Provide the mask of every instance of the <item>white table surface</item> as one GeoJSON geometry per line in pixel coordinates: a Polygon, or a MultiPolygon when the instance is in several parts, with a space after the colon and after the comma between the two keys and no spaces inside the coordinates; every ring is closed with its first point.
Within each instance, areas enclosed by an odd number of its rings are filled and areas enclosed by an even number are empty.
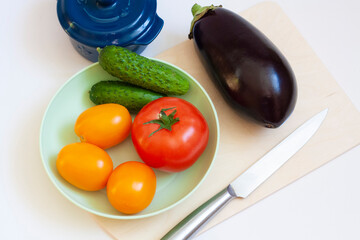
{"type": "MultiPolygon", "coordinates": [[[[0,99],[1,108],[0,129],[0,239],[104,239],[112,239],[95,222],[89,213],[75,206],[58,192],[47,176],[41,162],[39,150],[39,130],[43,114],[51,98],[67,79],[90,63],[76,53],[58,22],[56,14],[56,0],[37,0],[7,1],[3,0],[0,9],[1,82],[0,99]]],[[[335,240],[342,239],[351,240],[360,239],[360,187],[360,147],[356,147],[317,170],[197,237],[198,240],[235,239],[257,240],[265,239],[288,240],[318,239],[335,240]]],[[[337,1],[333,0],[295,0],[291,1],[277,0],[279,4],[297,27],[359,110],[360,106],[360,2],[352,0],[337,1]]],[[[156,40],[144,51],[143,55],[152,57],[186,39],[191,19],[190,9],[194,0],[173,1],[158,0],[158,13],[165,21],[164,28],[156,40]]],[[[197,1],[203,5],[209,3],[220,4],[236,12],[244,10],[261,1],[249,0],[224,0],[220,1],[197,1]]]]}

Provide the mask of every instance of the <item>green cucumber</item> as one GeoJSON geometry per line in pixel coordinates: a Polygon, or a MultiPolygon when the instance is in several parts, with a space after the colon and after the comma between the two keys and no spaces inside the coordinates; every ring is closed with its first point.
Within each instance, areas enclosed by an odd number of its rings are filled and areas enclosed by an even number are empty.
{"type": "Polygon", "coordinates": [[[98,48],[99,54],[98,60],[101,67],[110,74],[124,81],[153,91],[170,95],[184,95],[189,89],[189,81],[181,75],[181,74],[165,65],[140,55],[125,48],[111,45],[112,46],[106,46],[102,49],[98,48]]]}
{"type": "Polygon", "coordinates": [[[128,109],[132,113],[137,113],[144,106],[148,103],[154,100],[166,96],[163,94],[157,93],[152,91],[135,86],[125,82],[117,81],[102,81],[93,85],[89,93],[91,101],[96,104],[115,103],[122,105],[128,109]]]}

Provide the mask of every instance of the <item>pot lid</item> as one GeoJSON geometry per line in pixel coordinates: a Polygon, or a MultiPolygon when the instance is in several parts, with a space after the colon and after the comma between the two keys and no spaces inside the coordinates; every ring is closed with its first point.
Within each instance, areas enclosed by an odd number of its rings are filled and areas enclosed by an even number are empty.
{"type": "Polygon", "coordinates": [[[98,47],[102,47],[106,45],[119,45],[124,46],[132,44],[141,44],[145,45],[150,43],[157,35],[160,31],[163,25],[163,20],[156,15],[156,0],[58,0],[57,7],[57,13],[61,25],[70,37],[77,41],[90,46],[98,47]],[[155,31],[150,29],[158,29],[155,31]]]}

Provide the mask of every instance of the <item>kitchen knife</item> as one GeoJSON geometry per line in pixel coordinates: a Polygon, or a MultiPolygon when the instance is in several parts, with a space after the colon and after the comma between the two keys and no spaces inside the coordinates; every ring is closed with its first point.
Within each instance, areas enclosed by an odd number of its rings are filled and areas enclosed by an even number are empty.
{"type": "Polygon", "coordinates": [[[195,210],[185,218],[165,235],[161,240],[179,240],[190,239],[215,215],[228,203],[235,198],[245,198],[267,179],[300,149],[304,146],[307,141],[313,136],[325,118],[327,114],[328,109],[325,109],[304,123],[279,144],[260,159],[239,176],[223,190],[195,210]]]}

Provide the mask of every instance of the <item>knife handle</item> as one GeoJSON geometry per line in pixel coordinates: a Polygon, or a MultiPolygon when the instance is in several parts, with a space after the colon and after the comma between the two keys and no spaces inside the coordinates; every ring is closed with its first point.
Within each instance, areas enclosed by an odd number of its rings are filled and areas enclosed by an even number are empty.
{"type": "Polygon", "coordinates": [[[167,233],[161,240],[179,240],[190,239],[195,236],[196,233],[214,216],[229,202],[235,197],[229,193],[232,191],[231,186],[229,186],[214,196],[191,213],[178,224],[167,233]]]}

